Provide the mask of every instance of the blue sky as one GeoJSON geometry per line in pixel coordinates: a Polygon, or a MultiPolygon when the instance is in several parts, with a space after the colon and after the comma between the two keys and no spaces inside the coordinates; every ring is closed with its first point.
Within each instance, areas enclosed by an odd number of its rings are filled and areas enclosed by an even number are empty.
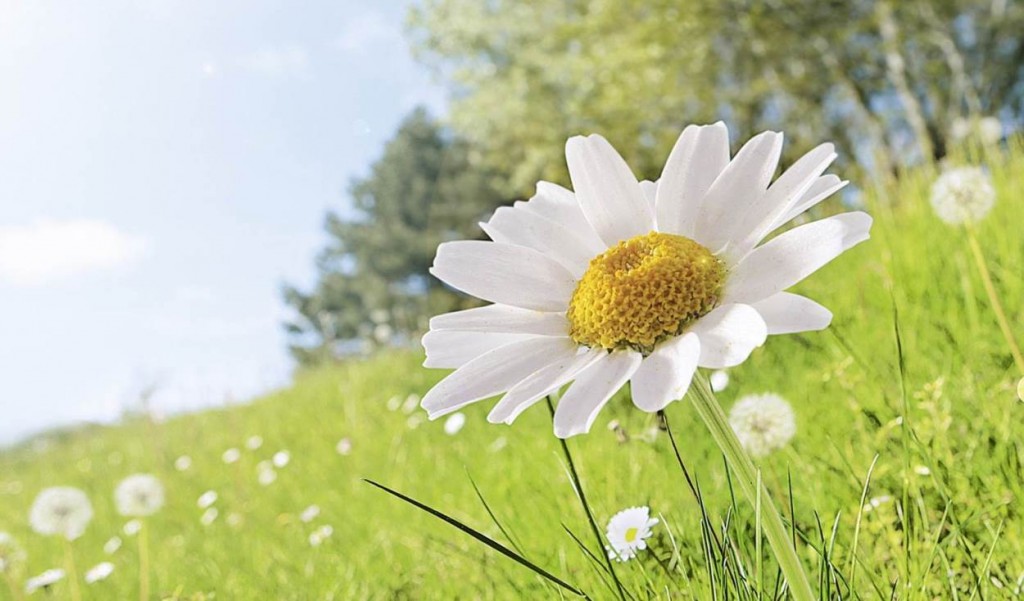
{"type": "Polygon", "coordinates": [[[291,368],[280,323],[286,312],[278,293],[283,282],[312,283],[314,255],[324,242],[321,226],[325,210],[345,206],[347,181],[365,171],[403,116],[418,103],[443,111],[443,94],[412,60],[401,33],[407,2],[316,1],[297,3],[253,0],[159,0],[92,2],[0,0],[0,378],[0,442],[47,427],[84,420],[110,421],[138,402],[140,390],[154,387],[153,406],[166,413],[242,399],[287,382],[291,368]]]}

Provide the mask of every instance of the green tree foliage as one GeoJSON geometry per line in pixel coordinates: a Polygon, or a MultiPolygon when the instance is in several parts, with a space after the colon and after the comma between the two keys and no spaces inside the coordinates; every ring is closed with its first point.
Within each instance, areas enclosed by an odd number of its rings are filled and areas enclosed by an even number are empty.
{"type": "Polygon", "coordinates": [[[351,210],[330,213],[325,223],[330,242],[317,259],[319,280],[309,293],[288,285],[283,292],[286,302],[295,310],[295,317],[284,325],[291,338],[290,349],[300,364],[313,364],[374,345],[400,342],[425,329],[430,315],[465,307],[466,302],[427,274],[438,244],[447,240],[479,237],[478,223],[503,201],[492,186],[493,172],[472,163],[470,150],[466,143],[450,136],[423,109],[417,109],[404,121],[366,178],[354,181],[350,188],[351,210]]]}
{"type": "Polygon", "coordinates": [[[877,175],[945,155],[956,122],[993,114],[1012,126],[1020,124],[1024,99],[1024,3],[1011,0],[766,0],[652,0],[647,2],[540,0],[532,2],[457,0],[429,0],[411,13],[411,25],[420,57],[434,68],[454,89],[453,125],[483,151],[489,164],[509,166],[512,189],[527,194],[537,179],[565,180],[561,146],[568,135],[600,131],[614,143],[643,177],[654,177],[682,124],[725,119],[746,137],[761,129],[783,129],[789,136],[788,159],[827,138],[837,143],[844,158],[877,175]]]}

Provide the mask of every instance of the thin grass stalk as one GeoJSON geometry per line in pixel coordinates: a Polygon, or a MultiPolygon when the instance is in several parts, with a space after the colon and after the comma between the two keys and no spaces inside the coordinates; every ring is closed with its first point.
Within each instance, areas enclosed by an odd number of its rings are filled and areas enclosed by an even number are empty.
{"type": "Polygon", "coordinates": [[[64,542],[65,568],[70,590],[70,596],[72,601],[81,601],[81,592],[78,580],[77,568],[75,563],[72,543],[68,538],[61,536],[64,542]]]}
{"type": "Polygon", "coordinates": [[[759,494],[764,531],[788,584],[795,601],[812,601],[815,597],[809,581],[782,519],[767,490],[758,491],[758,481],[756,469],[737,438],[703,374],[698,373],[695,377],[690,396],[692,403],[725,457],[735,476],[740,490],[752,506],[757,504],[759,494]]]}
{"type": "Polygon", "coordinates": [[[1008,320],[992,281],[990,273],[979,243],[976,236],[973,226],[969,225],[966,228],[969,246],[982,279],[983,284],[1000,328],[1018,369],[1024,376],[1024,356],[1017,344],[1008,320]]]}
{"type": "Polygon", "coordinates": [[[138,545],[139,563],[140,601],[148,601],[150,597],[150,573],[149,564],[148,525],[143,521],[137,537],[138,545]]]}

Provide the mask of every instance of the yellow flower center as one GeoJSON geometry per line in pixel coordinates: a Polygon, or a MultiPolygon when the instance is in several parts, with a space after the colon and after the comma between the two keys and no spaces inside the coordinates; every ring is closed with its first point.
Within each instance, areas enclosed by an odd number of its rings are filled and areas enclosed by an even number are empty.
{"type": "Polygon", "coordinates": [[[638,531],[637,527],[631,527],[626,530],[624,537],[626,542],[632,543],[636,540],[638,531]]]}
{"type": "Polygon", "coordinates": [[[567,313],[572,339],[581,345],[608,349],[631,348],[648,355],[660,341],[680,334],[692,322],[712,310],[718,301],[725,277],[725,266],[707,248],[686,237],[658,232],[651,232],[619,243],[593,259],[574,291],[567,313]]]}

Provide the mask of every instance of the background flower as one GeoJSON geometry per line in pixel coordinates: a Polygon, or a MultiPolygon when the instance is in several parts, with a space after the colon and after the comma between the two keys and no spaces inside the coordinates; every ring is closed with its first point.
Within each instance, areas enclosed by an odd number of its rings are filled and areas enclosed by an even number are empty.
{"type": "Polygon", "coordinates": [[[147,474],[135,474],[126,478],[120,483],[115,491],[115,499],[118,511],[122,516],[137,517],[142,517],[154,514],[165,504],[165,492],[162,483],[154,476],[147,474]]]}
{"type": "Polygon", "coordinates": [[[93,508],[84,492],[74,487],[53,487],[42,490],[32,505],[29,516],[30,526],[38,533],[45,535],[60,535],[69,540],[74,540],[82,535],[93,516],[93,508]]]}
{"type": "Polygon", "coordinates": [[[796,433],[795,417],[789,404],[780,396],[773,394],[761,394],[741,397],[732,408],[729,415],[729,422],[745,450],[753,456],[761,457],[785,446],[796,433]]]}

